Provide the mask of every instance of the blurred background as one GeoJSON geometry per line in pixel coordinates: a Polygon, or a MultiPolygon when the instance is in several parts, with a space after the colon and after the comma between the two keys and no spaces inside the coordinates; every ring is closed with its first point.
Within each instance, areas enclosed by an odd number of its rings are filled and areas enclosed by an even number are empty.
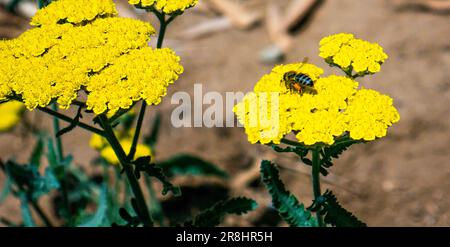
{"type": "MultiPolygon", "coordinates": [[[[365,87],[374,89],[391,96],[401,115],[401,121],[389,129],[388,136],[368,144],[353,146],[336,162],[329,175],[323,178],[322,186],[333,190],[343,205],[370,226],[450,226],[450,71],[450,1],[444,0],[276,0],[200,0],[198,5],[175,20],[169,28],[165,45],[174,49],[181,58],[185,69],[183,76],[172,86],[160,105],[148,109],[148,123],[160,112],[162,121],[156,159],[164,159],[178,153],[194,154],[214,163],[232,175],[228,181],[209,179],[200,181],[188,177],[177,179],[173,183],[187,187],[182,204],[188,204],[197,200],[200,194],[246,196],[255,199],[261,206],[255,211],[242,217],[227,217],[224,226],[244,226],[285,225],[270,207],[270,197],[259,179],[259,164],[262,159],[274,160],[281,167],[281,175],[289,189],[307,206],[311,202],[312,194],[309,167],[301,166],[294,156],[277,154],[268,147],[250,144],[242,128],[173,128],[170,121],[171,111],[178,106],[170,103],[171,95],[179,91],[185,91],[193,95],[194,83],[202,83],[204,93],[210,91],[226,92],[251,91],[255,83],[278,63],[300,62],[307,56],[310,62],[324,68],[327,74],[340,72],[331,68],[318,56],[319,42],[323,37],[340,32],[353,33],[356,37],[380,44],[389,56],[380,73],[364,78],[360,83],[365,87]]],[[[33,147],[36,138],[26,132],[31,128],[51,129],[51,117],[40,112],[25,112],[25,120],[9,132],[0,134],[0,160],[13,159],[25,162],[33,147]]],[[[14,38],[29,28],[28,21],[36,10],[32,1],[11,7],[10,1],[0,0],[0,38],[14,38]]],[[[83,167],[90,175],[97,172],[90,164],[98,153],[89,147],[90,134],[78,129],[62,137],[66,153],[73,153],[75,163],[83,167]]],[[[147,20],[157,27],[157,21],[147,13],[135,10],[124,1],[116,1],[120,15],[147,20]]],[[[0,216],[20,220],[20,207],[17,199],[7,198],[0,206],[0,216]]],[[[170,197],[161,197],[166,210],[183,210],[181,204],[174,204],[170,197]]],[[[5,179],[4,175],[0,174],[0,189],[5,179]]],[[[150,127],[143,126],[148,133],[150,127]]]]}

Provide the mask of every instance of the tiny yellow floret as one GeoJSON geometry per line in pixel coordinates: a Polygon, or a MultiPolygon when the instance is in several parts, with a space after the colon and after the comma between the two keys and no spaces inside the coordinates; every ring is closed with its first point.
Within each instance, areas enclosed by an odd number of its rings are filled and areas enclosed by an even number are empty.
{"type": "Polygon", "coordinates": [[[154,8],[163,12],[166,14],[170,14],[182,12],[189,8],[193,7],[197,4],[198,0],[129,0],[128,2],[133,5],[140,8],[154,8]]]}

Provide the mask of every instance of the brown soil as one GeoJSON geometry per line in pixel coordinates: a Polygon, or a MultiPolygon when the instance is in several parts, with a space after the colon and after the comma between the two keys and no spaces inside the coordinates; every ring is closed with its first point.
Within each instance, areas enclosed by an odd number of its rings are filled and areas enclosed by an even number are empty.
{"type": "MultiPolygon", "coordinates": [[[[319,66],[327,68],[326,64],[318,57],[318,43],[322,37],[339,32],[350,32],[361,38],[380,43],[390,57],[379,74],[362,80],[364,87],[373,88],[393,97],[401,115],[401,121],[390,129],[387,137],[369,144],[354,146],[339,159],[323,183],[323,189],[332,189],[345,207],[349,209],[371,226],[450,226],[450,153],[447,148],[450,143],[450,74],[448,70],[450,66],[450,15],[407,8],[398,10],[388,1],[367,0],[363,1],[342,0],[338,1],[324,1],[301,29],[295,32],[296,45],[287,58],[287,62],[299,61],[306,57],[319,66]]],[[[159,106],[151,108],[148,115],[149,120],[157,112],[164,113],[157,158],[163,159],[180,152],[194,153],[214,162],[233,174],[251,174],[261,157],[276,160],[283,168],[282,175],[290,189],[307,205],[311,200],[309,169],[298,165],[293,156],[281,157],[266,147],[248,144],[243,128],[173,128],[170,124],[170,113],[177,106],[170,103],[170,96],[177,91],[193,92],[193,83],[203,83],[203,92],[212,91],[226,92],[251,90],[260,77],[271,70],[272,66],[262,65],[259,58],[261,51],[271,43],[263,25],[247,31],[230,30],[192,41],[180,39],[178,35],[181,31],[208,18],[195,11],[189,11],[175,22],[169,32],[167,45],[175,48],[183,59],[186,72],[181,79],[169,89],[168,95],[159,106]]],[[[88,146],[89,133],[77,130],[64,137],[65,148],[74,154],[76,162],[85,165],[96,154],[88,146]]],[[[24,158],[32,143],[30,138],[19,138],[17,129],[13,134],[0,134],[0,157],[4,160],[11,157],[24,158]]],[[[259,186],[234,186],[232,193],[236,195],[246,195],[256,198],[262,208],[270,204],[270,199],[264,189],[259,186]]],[[[230,217],[225,224],[232,225],[254,225],[262,212],[258,211],[246,216],[243,221],[230,217]]],[[[10,199],[0,207],[0,216],[20,215],[16,200],[10,199]]],[[[50,118],[40,113],[32,113],[29,119],[41,118],[39,126],[50,126],[50,118]]],[[[257,4],[255,8],[264,8],[263,4],[257,4]]],[[[335,69],[327,73],[339,73],[335,69]]],[[[288,1],[284,0],[279,3],[285,5],[288,1]]]]}

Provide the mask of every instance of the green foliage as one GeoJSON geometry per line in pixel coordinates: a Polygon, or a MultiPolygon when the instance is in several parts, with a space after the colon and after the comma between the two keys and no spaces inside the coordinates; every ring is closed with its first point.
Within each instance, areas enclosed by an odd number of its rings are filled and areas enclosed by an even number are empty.
{"type": "Polygon", "coordinates": [[[309,151],[310,150],[305,147],[299,146],[290,146],[283,148],[280,147],[276,145],[271,145],[272,149],[277,152],[282,153],[294,153],[301,157],[301,158],[305,158],[308,155],[309,151]]]}
{"type": "Polygon", "coordinates": [[[94,227],[103,226],[104,224],[106,213],[108,208],[107,199],[108,190],[107,190],[106,186],[103,186],[100,191],[100,193],[95,214],[88,220],[84,223],[80,224],[79,227],[94,227]]]}
{"type": "Polygon", "coordinates": [[[309,211],[305,209],[304,205],[299,203],[295,196],[285,189],[283,182],[279,179],[279,172],[277,168],[270,161],[264,160],[261,164],[261,174],[263,183],[265,184],[269,192],[272,197],[272,201],[273,205],[280,215],[290,226],[299,227],[306,227],[317,226],[317,220],[313,217],[309,211]]]}
{"type": "Polygon", "coordinates": [[[234,214],[241,215],[253,210],[257,208],[257,203],[253,200],[246,198],[234,198],[227,200],[218,202],[215,205],[199,214],[194,220],[193,222],[187,222],[185,226],[204,227],[213,227],[219,225],[227,214],[234,214]]]}
{"type": "Polygon", "coordinates": [[[38,135],[37,143],[34,148],[31,155],[29,162],[30,165],[38,166],[40,165],[40,161],[44,151],[44,141],[42,135],[38,135]]]}
{"type": "Polygon", "coordinates": [[[20,201],[21,205],[20,207],[21,209],[21,213],[23,221],[24,226],[29,227],[35,227],[36,225],[36,224],[33,219],[32,216],[31,212],[29,208],[27,196],[23,194],[20,197],[20,201]]]}
{"type": "Polygon", "coordinates": [[[212,163],[204,160],[200,158],[187,154],[181,154],[174,156],[167,160],[158,163],[158,166],[162,168],[167,176],[172,177],[178,175],[208,176],[216,176],[222,178],[227,178],[228,174],[224,171],[220,169],[212,163]]]}
{"type": "Polygon", "coordinates": [[[332,165],[332,160],[333,158],[337,158],[346,150],[353,144],[362,143],[362,141],[358,140],[354,140],[347,136],[344,136],[336,141],[333,145],[326,147],[325,147],[321,153],[322,156],[321,165],[327,168],[331,167],[333,164],[332,165]]]}
{"type": "Polygon", "coordinates": [[[0,203],[2,203],[7,197],[10,193],[11,191],[12,181],[11,177],[7,174],[6,175],[6,179],[4,183],[2,191],[0,193],[0,203]]]}
{"type": "Polygon", "coordinates": [[[367,225],[361,221],[355,216],[350,212],[345,209],[339,204],[334,194],[330,191],[326,191],[322,197],[318,205],[321,209],[319,210],[320,214],[324,215],[324,222],[333,226],[342,227],[366,227],[367,225]]]}
{"type": "Polygon", "coordinates": [[[46,6],[51,3],[51,0],[37,0],[38,6],[39,10],[40,9],[46,6]]]}
{"type": "MultiPolygon", "coordinates": [[[[126,225],[124,225],[123,226],[128,227],[136,227],[142,224],[138,216],[133,216],[124,208],[120,208],[119,210],[119,214],[121,217],[126,223],[126,225]]],[[[118,223],[113,223],[112,226],[122,226],[122,225],[116,224],[118,223]]]]}
{"type": "Polygon", "coordinates": [[[153,163],[151,163],[151,159],[150,155],[145,157],[141,157],[135,160],[133,163],[135,166],[135,174],[138,179],[139,179],[141,175],[140,176],[141,172],[147,173],[146,174],[151,177],[154,177],[159,180],[162,184],[163,185],[163,189],[162,194],[165,195],[170,191],[176,196],[180,195],[181,193],[180,189],[172,184],[168,179],[163,172],[163,169],[157,166],[153,163]]]}
{"type": "Polygon", "coordinates": [[[6,173],[14,182],[18,186],[19,190],[27,195],[34,200],[36,200],[41,196],[50,192],[51,190],[59,188],[59,184],[54,175],[50,169],[46,169],[44,177],[39,174],[38,167],[33,165],[24,165],[18,164],[13,161],[8,161],[5,166],[6,173]]]}

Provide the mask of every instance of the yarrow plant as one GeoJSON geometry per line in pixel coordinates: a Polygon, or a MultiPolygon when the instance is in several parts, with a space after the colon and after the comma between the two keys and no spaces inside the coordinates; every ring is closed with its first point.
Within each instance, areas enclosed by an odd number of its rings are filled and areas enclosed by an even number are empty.
{"type": "MultiPolygon", "coordinates": [[[[153,178],[161,182],[163,196],[171,192],[175,196],[180,196],[180,188],[171,184],[168,178],[177,175],[209,175],[227,178],[226,173],[207,161],[188,155],[180,155],[158,163],[154,162],[155,144],[160,121],[156,119],[150,135],[144,137],[144,143],[139,142],[147,106],[159,104],[167,92],[168,86],[176,81],[183,72],[179,57],[169,48],[162,48],[167,27],[176,18],[195,5],[197,1],[183,0],[128,1],[134,6],[155,14],[159,21],[159,29],[156,48],[149,47],[150,36],[157,33],[151,24],[142,21],[119,17],[113,0],[68,0],[40,1],[38,11],[29,23],[34,27],[13,40],[0,40],[0,111],[7,111],[12,116],[19,113],[24,106],[29,110],[37,109],[54,117],[55,140],[41,133],[28,163],[21,165],[10,159],[6,164],[0,161],[0,167],[7,176],[8,180],[0,197],[1,202],[10,191],[20,199],[24,226],[36,226],[28,206],[33,208],[48,227],[53,225],[38,203],[40,197],[54,190],[58,192],[55,202],[57,215],[63,218],[67,226],[102,226],[106,225],[147,226],[167,224],[152,185],[153,178]],[[113,166],[104,166],[104,182],[98,187],[98,179],[88,177],[77,168],[71,166],[72,155],[64,155],[61,137],[76,127],[92,132],[90,146],[99,151],[100,157],[97,163],[120,166],[112,178],[107,170],[113,166]],[[45,143],[49,166],[43,176],[38,170],[45,143]],[[97,211],[92,215],[86,215],[85,209],[97,194],[97,211]],[[66,116],[63,111],[73,107],[77,108],[77,114],[73,117],[66,116]],[[85,113],[93,115],[93,124],[81,121],[85,113]],[[145,197],[139,180],[143,177],[149,196],[145,197]],[[66,128],[60,129],[59,120],[70,123],[66,128]],[[120,201],[121,187],[125,187],[125,200],[120,201]],[[134,106],[141,102],[140,111],[135,115],[134,106]],[[126,184],[122,178],[124,172],[127,179],[126,184]]],[[[224,199],[213,206],[182,224],[192,226],[217,226],[226,214],[241,214],[254,209],[256,205],[255,201],[245,198],[224,199]]],[[[18,119],[14,117],[7,121],[13,125],[18,119]]]]}
{"type": "Polygon", "coordinates": [[[261,168],[262,177],[272,195],[274,204],[282,215],[290,224],[296,226],[325,225],[321,217],[325,216],[325,223],[338,226],[347,225],[363,225],[356,218],[339,206],[334,196],[329,192],[322,194],[320,190],[320,172],[324,175],[328,173],[327,168],[332,167],[332,159],[337,157],[352,144],[369,142],[386,136],[388,127],[399,121],[400,117],[390,97],[374,90],[361,87],[355,78],[379,72],[381,66],[388,57],[379,45],[355,38],[352,34],[342,34],[330,35],[320,41],[320,55],[331,66],[340,68],[347,76],[331,75],[322,77],[323,70],[313,64],[301,63],[276,66],[270,74],[264,76],[254,87],[254,91],[246,95],[241,103],[237,104],[234,109],[238,119],[244,125],[249,142],[271,145],[276,152],[291,152],[297,154],[305,164],[312,166],[313,186],[315,199],[313,205],[307,210],[286,190],[278,176],[278,171],[270,161],[263,161],[261,168]],[[285,74],[291,71],[308,77],[315,83],[312,90],[300,92],[286,87],[285,74]],[[297,140],[293,140],[286,137],[290,133],[294,134],[297,140]],[[317,219],[312,218],[310,211],[317,212],[317,219]],[[284,149],[279,144],[287,144],[284,149]],[[310,152],[313,159],[307,158],[310,152]]]}

